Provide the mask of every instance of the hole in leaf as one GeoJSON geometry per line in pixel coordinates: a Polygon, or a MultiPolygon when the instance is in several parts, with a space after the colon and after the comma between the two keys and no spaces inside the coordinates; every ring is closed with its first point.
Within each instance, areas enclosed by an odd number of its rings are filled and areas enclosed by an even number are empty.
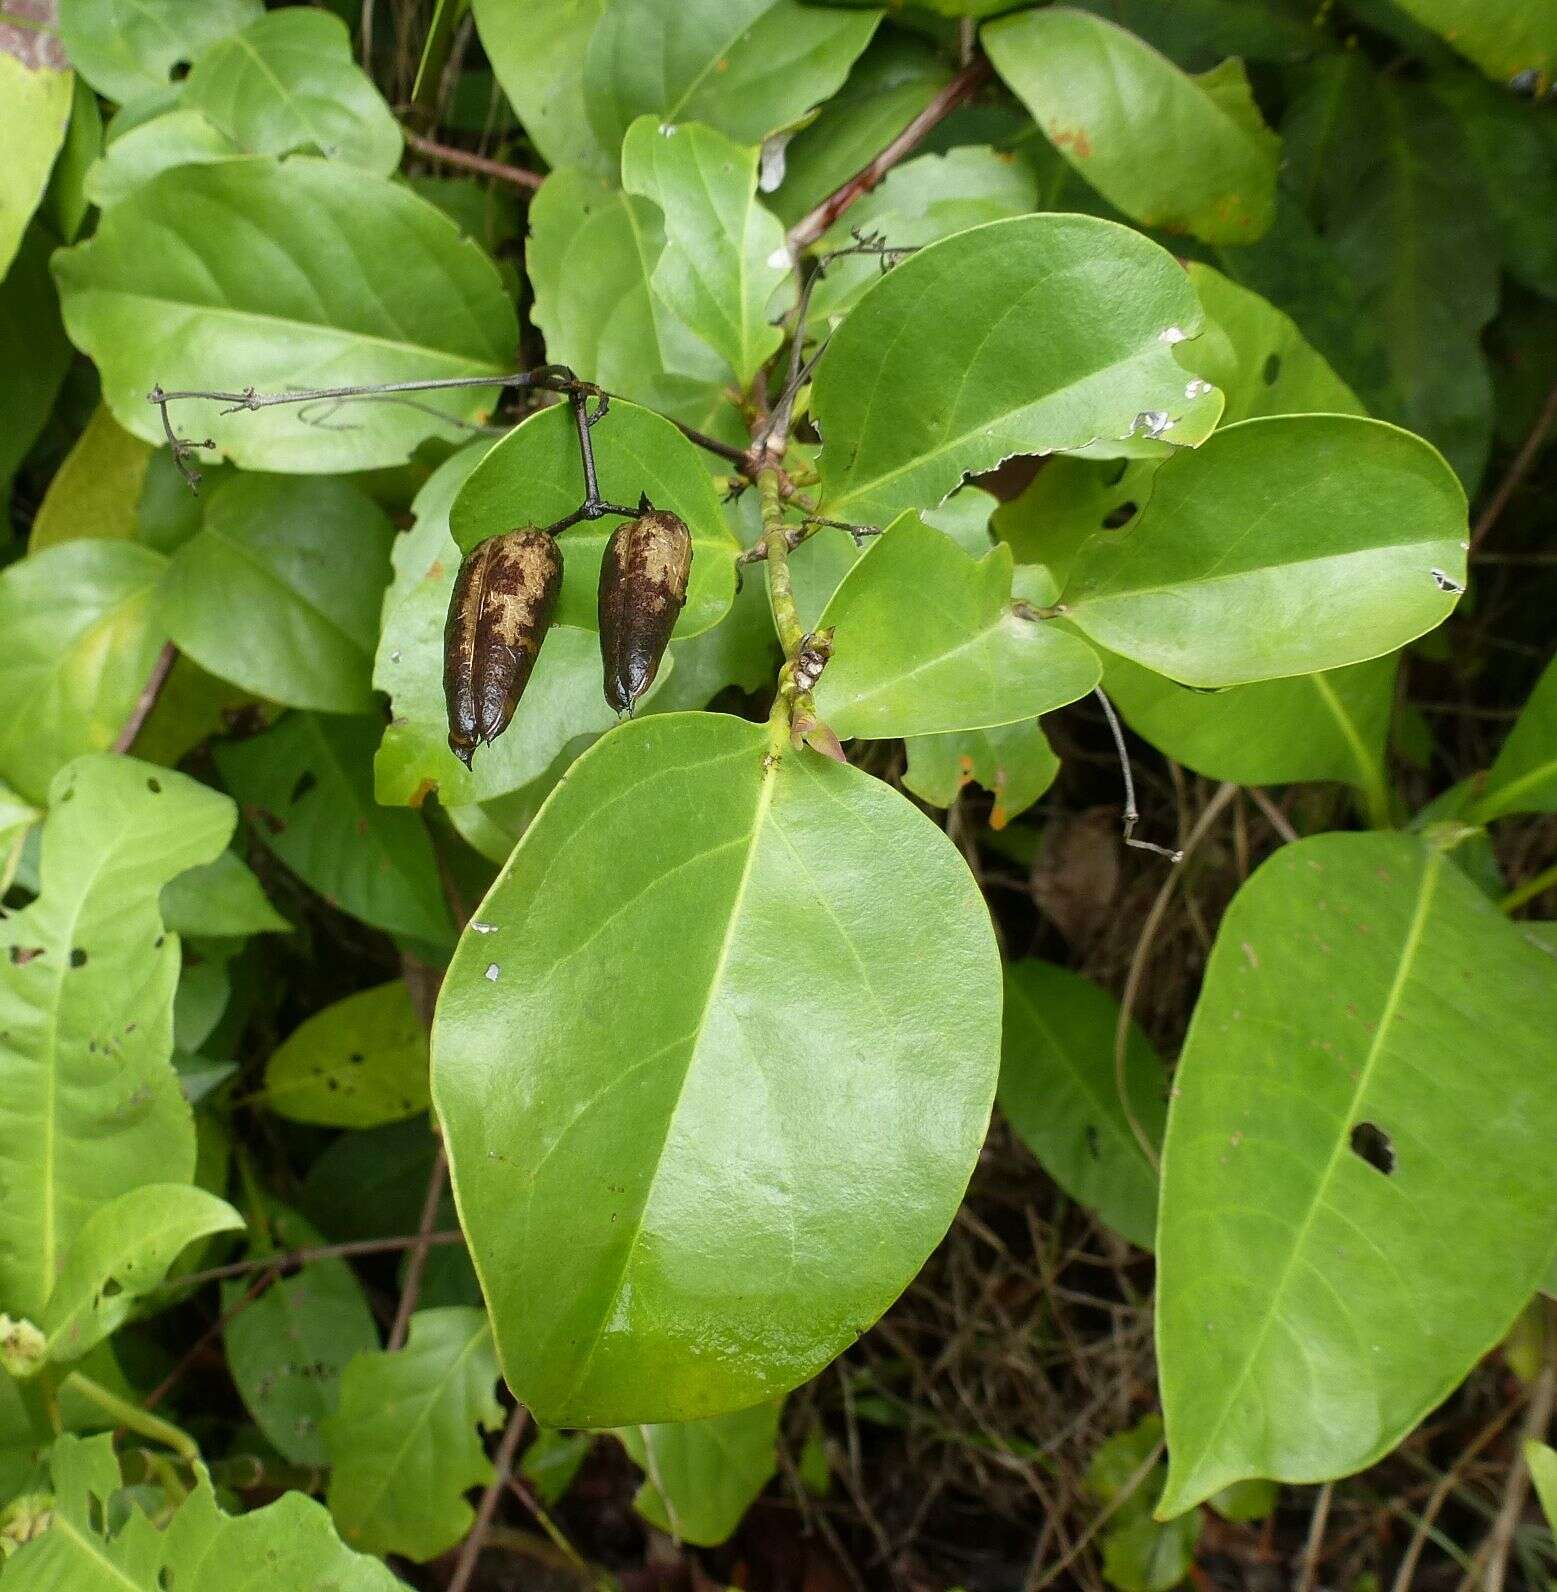
{"type": "Polygon", "coordinates": [[[1279,378],[1282,368],[1282,360],[1280,355],[1273,352],[1265,360],[1262,370],[1263,379],[1266,385],[1273,386],[1279,378]]]}
{"type": "Polygon", "coordinates": [[[290,804],[295,805],[317,785],[317,779],[313,772],[305,769],[299,776],[293,787],[290,797],[290,804]]]}
{"type": "Polygon", "coordinates": [[[1104,484],[1109,487],[1117,485],[1122,478],[1129,466],[1131,460],[1124,458],[1117,461],[1116,466],[1112,467],[1109,472],[1104,478],[1104,484]]]}
{"type": "Polygon", "coordinates": [[[88,1493],[87,1500],[88,1527],[93,1534],[100,1536],[104,1534],[106,1527],[106,1515],[103,1501],[95,1494],[88,1493]]]}
{"type": "Polygon", "coordinates": [[[162,790],[161,782],[154,777],[149,777],[146,782],[148,790],[153,794],[160,794],[162,790]]]}
{"type": "Polygon", "coordinates": [[[170,1567],[165,1566],[158,1572],[158,1585],[162,1592],[170,1592],[174,1585],[174,1573],[170,1567]]]}
{"type": "Polygon", "coordinates": [[[111,1276],[103,1283],[100,1293],[100,1297],[106,1299],[116,1297],[123,1291],[121,1283],[115,1278],[111,1276]]]}
{"type": "Polygon", "coordinates": [[[44,954],[44,947],[28,947],[12,944],[9,949],[9,958],[12,964],[20,966],[27,964],[44,954]]]}
{"type": "Polygon", "coordinates": [[[72,968],[79,968],[87,964],[88,958],[87,951],[79,946],[71,950],[69,961],[72,968]]]}
{"type": "Polygon", "coordinates": [[[1396,1157],[1392,1142],[1388,1135],[1373,1123],[1364,1121],[1354,1125],[1350,1137],[1350,1146],[1353,1152],[1375,1169],[1386,1176],[1392,1175],[1396,1165],[1396,1157]]]}
{"type": "Polygon", "coordinates": [[[1089,1122],[1085,1126],[1084,1132],[1085,1140],[1089,1154],[1095,1160],[1100,1159],[1101,1153],[1099,1132],[1095,1124],[1089,1122]]]}
{"type": "Polygon", "coordinates": [[[173,64],[170,75],[172,81],[181,81],[188,76],[190,69],[190,63],[186,61],[178,61],[173,64]]]}
{"type": "Polygon", "coordinates": [[[1127,524],[1138,512],[1138,505],[1132,501],[1125,501],[1109,512],[1101,521],[1102,528],[1111,530],[1120,528],[1127,524]]]}

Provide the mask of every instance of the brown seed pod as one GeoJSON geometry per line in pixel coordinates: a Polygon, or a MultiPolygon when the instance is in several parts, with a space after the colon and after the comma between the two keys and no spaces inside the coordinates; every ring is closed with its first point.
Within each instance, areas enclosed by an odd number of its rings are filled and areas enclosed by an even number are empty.
{"type": "Polygon", "coordinates": [[[463,559],[455,582],[445,629],[444,678],[451,750],[470,768],[476,745],[490,743],[506,730],[529,679],[554,611],[562,576],[562,559],[555,537],[528,526],[484,541],[463,559]]]}
{"type": "Polygon", "coordinates": [[[685,600],[693,550],[689,529],[676,514],[642,507],[638,518],[621,525],[611,536],[602,561],[598,605],[605,699],[615,711],[630,713],[653,682],[685,600]]]}

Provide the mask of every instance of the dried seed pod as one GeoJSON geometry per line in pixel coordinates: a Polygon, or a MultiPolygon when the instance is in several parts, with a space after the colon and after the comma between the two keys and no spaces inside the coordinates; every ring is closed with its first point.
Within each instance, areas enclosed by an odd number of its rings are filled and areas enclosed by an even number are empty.
{"type": "Polygon", "coordinates": [[[639,518],[622,524],[609,539],[601,567],[598,611],[606,700],[617,712],[630,712],[652,683],[685,600],[693,550],[690,533],[678,515],[641,506],[639,518]]]}
{"type": "Polygon", "coordinates": [[[464,558],[456,578],[445,629],[444,678],[451,750],[470,768],[476,745],[489,743],[506,730],[530,677],[554,611],[562,576],[562,559],[555,537],[529,526],[484,541],[464,558]]]}

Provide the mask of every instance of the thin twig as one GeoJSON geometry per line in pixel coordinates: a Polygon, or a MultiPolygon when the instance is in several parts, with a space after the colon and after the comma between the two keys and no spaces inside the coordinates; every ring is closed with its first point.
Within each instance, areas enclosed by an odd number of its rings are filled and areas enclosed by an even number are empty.
{"type": "Polygon", "coordinates": [[[1320,1491],[1312,1515],[1295,1592],[1312,1592],[1318,1570],[1326,1527],[1334,1490],[1334,1482],[1327,1482],[1320,1491]]]}
{"type": "Polygon", "coordinates": [[[543,175],[526,169],[512,166],[491,158],[439,143],[402,124],[401,131],[409,147],[426,158],[502,182],[527,193],[536,191],[544,180],[543,175]]]}
{"type": "Polygon", "coordinates": [[[497,1503],[510,1477],[519,1443],[528,1426],[528,1413],[524,1405],[517,1405],[511,1414],[493,1460],[494,1473],[481,1498],[472,1526],[463,1543],[455,1569],[447,1585],[447,1592],[467,1592],[485,1541],[494,1519],[497,1503]]]}
{"type": "Polygon", "coordinates": [[[1478,519],[1470,541],[1470,549],[1473,554],[1495,525],[1540,452],[1550,429],[1557,420],[1557,382],[1553,383],[1531,430],[1494,494],[1478,519]]]}
{"type": "Polygon", "coordinates": [[[850,206],[876,186],[887,173],[915,149],[932,130],[981,86],[990,73],[989,63],[980,56],[963,68],[877,155],[789,230],[786,241],[795,253],[817,241],[850,206]]]}
{"type": "Polygon", "coordinates": [[[169,641],[163,645],[145,684],[127,720],[112,744],[112,751],[121,754],[128,753],[159,699],[177,657],[177,650],[173,642],[169,641]]]}
{"type": "Polygon", "coordinates": [[[404,1345],[420,1290],[435,1222],[447,1180],[447,1156],[440,1141],[429,1177],[417,1237],[411,1245],[405,1280],[386,1347],[392,1353],[404,1345]]]}
{"type": "Polygon", "coordinates": [[[1134,829],[1140,818],[1136,800],[1132,769],[1120,722],[1109,699],[1100,686],[1094,688],[1094,694],[1100,702],[1118,754],[1125,791],[1122,840],[1126,846],[1155,853],[1176,864],[1182,860],[1183,852],[1151,842],[1134,838],[1134,829]]]}
{"type": "Polygon", "coordinates": [[[1027,1581],[1025,1592],[1040,1592],[1072,1565],[1102,1528],[1134,1494],[1155,1468],[1165,1450],[1165,1442],[1159,1441],[1143,1463],[1133,1472],[1119,1492],[1093,1520],[1058,1562],[1052,1566],[1039,1579],[1027,1581]]]}
{"type": "Polygon", "coordinates": [[[1486,1560],[1486,1571],[1478,1581],[1474,1570],[1468,1571],[1461,1583],[1461,1592],[1477,1587],[1483,1592],[1503,1592],[1509,1555],[1528,1494],[1530,1478],[1524,1455],[1524,1443],[1531,1440],[1545,1441],[1557,1390],[1557,1377],[1549,1363],[1542,1368],[1534,1384],[1520,1442],[1508,1472],[1502,1501],[1490,1532],[1476,1558],[1486,1560]]]}
{"type": "Polygon", "coordinates": [[[1283,841],[1288,844],[1295,843],[1300,838],[1285,814],[1261,787],[1246,787],[1247,793],[1283,841]]]}
{"type": "Polygon", "coordinates": [[[320,1260],[355,1257],[403,1251],[424,1243],[429,1246],[464,1243],[464,1233],[458,1228],[386,1238],[357,1240],[307,1247],[232,1263],[168,1279],[157,1285],[153,1291],[189,1288],[271,1267],[283,1272],[320,1260]]]}
{"type": "Polygon", "coordinates": [[[142,1401],[143,1409],[153,1410],[177,1384],[211,1343],[224,1332],[228,1325],[261,1295],[279,1275],[276,1271],[261,1272],[234,1303],[217,1318],[158,1385],[142,1401]]]}

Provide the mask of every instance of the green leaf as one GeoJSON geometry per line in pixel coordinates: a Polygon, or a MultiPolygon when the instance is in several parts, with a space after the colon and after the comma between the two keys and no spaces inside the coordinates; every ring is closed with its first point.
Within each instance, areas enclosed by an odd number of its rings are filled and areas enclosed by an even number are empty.
{"type": "Polygon", "coordinates": [[[7,348],[5,381],[0,383],[0,532],[6,531],[12,477],[45,425],[72,355],[60,321],[58,301],[47,263],[54,241],[40,224],[29,227],[9,271],[0,282],[0,347],[7,348]]]}
{"type": "Polygon", "coordinates": [[[376,719],[289,713],[267,732],[242,742],[218,743],[213,749],[224,782],[254,821],[255,831],[272,851],[312,888],[345,912],[386,931],[436,945],[448,942],[450,924],[431,841],[418,815],[402,809],[380,807],[373,798],[371,760],[381,727],[376,719]]]}
{"type": "Polygon", "coordinates": [[[585,109],[584,61],[590,38],[607,7],[607,0],[471,0],[479,36],[497,78],[536,149],[554,169],[578,164],[598,175],[614,178],[617,170],[616,146],[604,147],[592,131],[585,109]]]}
{"type": "Polygon", "coordinates": [[[153,451],[147,443],[123,430],[106,407],[100,403],[51,481],[32,526],[28,544],[30,553],[67,541],[81,539],[128,539],[137,536],[136,508],[153,451]]]}
{"type": "MultiPolygon", "coordinates": [[[[555,625],[546,636],[534,674],[506,734],[481,751],[470,770],[450,751],[442,678],[443,632],[461,554],[449,530],[449,508],[487,449],[485,443],[462,450],[437,470],[414,499],[415,527],[396,540],[392,553],[396,572],[386,599],[373,683],[391,697],[392,716],[375,758],[375,792],[380,803],[417,806],[435,788],[445,807],[488,801],[519,790],[539,778],[577,738],[605,732],[618,717],[604,698],[598,635],[571,626],[555,625]]],[[[655,684],[655,696],[677,666],[668,660],[655,684]]],[[[569,549],[576,533],[568,533],[561,545],[569,549]]],[[[511,839],[496,860],[506,859],[511,839]]]]}
{"type": "Polygon", "coordinates": [[[345,1240],[397,1235],[416,1229],[437,1145],[425,1118],[338,1135],[310,1166],[299,1203],[304,1215],[332,1239],[345,1240]]]}
{"type": "Polygon", "coordinates": [[[170,1586],[182,1592],[298,1592],[302,1588],[333,1592],[395,1592],[402,1585],[381,1562],[349,1551],[336,1537],[325,1509],[301,1492],[289,1492],[273,1503],[238,1517],[221,1513],[203,1467],[197,1468],[195,1490],[180,1502],[171,1520],[160,1530],[121,1491],[122,1481],[110,1434],[84,1439],[62,1435],[48,1450],[53,1485],[53,1510],[50,1528],[21,1546],[6,1563],[7,1592],[165,1592],[170,1586]]]}
{"type": "Polygon", "coordinates": [[[370,673],[394,532],[386,515],[358,487],[344,480],[261,475],[242,472],[222,484],[210,498],[201,529],[175,552],[165,578],[161,615],[174,642],[207,672],[285,705],[341,713],[366,713],[375,707],[370,673]]]}
{"type": "MultiPolygon", "coordinates": [[[[609,500],[631,506],[645,493],[656,507],[678,513],[691,532],[694,553],[686,603],[674,632],[679,639],[695,635],[717,623],[729,609],[734,591],[734,560],[740,550],[727,525],[701,454],[668,420],[635,404],[616,402],[594,432],[600,491],[609,500]]],[[[450,512],[451,533],[463,552],[520,524],[546,525],[574,511],[583,500],[584,489],[574,421],[567,405],[554,405],[529,417],[489,450],[457,494],[450,512]]],[[[555,623],[596,630],[600,558],[616,522],[604,520],[574,526],[558,538],[564,560],[564,575],[555,623]]]]}
{"type": "Polygon", "coordinates": [[[747,1409],[702,1421],[626,1427],[616,1433],[634,1462],[647,1473],[633,1507],[651,1524],[685,1542],[710,1546],[726,1541],[776,1470],[776,1439],[783,1400],[771,1400],[747,1409]]]}
{"type": "Polygon", "coordinates": [[[879,739],[994,727],[1036,717],[1088,693],[1097,683],[1102,669],[1090,647],[1051,624],[1017,616],[1011,605],[1011,549],[998,546],[977,561],[915,515],[905,515],[874,543],[843,580],[822,614],[822,628],[835,628],[832,657],[815,691],[816,709],[841,738],[879,739]]]}
{"type": "Polygon", "coordinates": [[[369,77],[354,63],[349,32],[339,17],[321,9],[295,8],[265,13],[240,32],[211,45],[198,57],[185,84],[180,104],[201,114],[245,152],[273,156],[306,149],[386,178],[398,168],[403,149],[401,130],[369,77]]]}
{"type": "Polygon", "coordinates": [[[1552,661],[1541,675],[1495,760],[1479,799],[1473,803],[1468,820],[1480,824],[1511,813],[1557,811],[1557,660],[1552,661]]]}
{"type": "MultiPolygon", "coordinates": [[[[222,1331],[228,1364],[244,1404],[267,1439],[293,1464],[323,1467],[329,1459],[318,1427],[337,1407],[341,1374],[355,1355],[376,1351],[380,1342],[374,1317],[354,1272],[343,1259],[312,1260],[291,1275],[276,1278],[255,1298],[228,1319],[222,1331]]],[[[269,1228],[265,1243],[251,1245],[251,1257],[261,1258],[271,1250],[309,1247],[320,1243],[320,1235],[294,1211],[271,1203],[266,1210],[269,1228]]],[[[251,1278],[238,1278],[223,1285],[223,1312],[232,1312],[250,1288],[251,1278]]]]}
{"type": "Polygon", "coordinates": [[[605,10],[589,42],[584,71],[584,107],[601,146],[615,150],[636,118],[647,113],[666,123],[701,122],[744,144],[755,144],[791,123],[841,85],[852,63],[869,42],[882,13],[851,13],[798,4],[795,0],[691,0],[669,9],[659,0],[617,0],[605,10]]]}
{"type": "Polygon", "coordinates": [[[1070,571],[1061,606],[1089,639],[1185,684],[1215,687],[1330,669],[1390,652],[1443,621],[1466,584],[1466,507],[1460,484],[1431,445],[1394,427],[1360,417],[1296,415],[1247,421],[1216,432],[1198,451],[1177,453],[1157,470],[1149,502],[1122,532],[1099,532],[1082,547],[1070,571]]]}
{"type": "Polygon", "coordinates": [[[141,186],[170,168],[191,164],[206,164],[231,160],[243,154],[236,144],[197,110],[178,107],[115,136],[85,175],[86,197],[103,209],[119,203],[141,186]]]}
{"type": "Polygon", "coordinates": [[[1259,1521],[1269,1517],[1277,1505],[1279,1490],[1276,1484],[1262,1479],[1250,1479],[1234,1483],[1212,1495],[1207,1504],[1224,1519],[1235,1522],[1259,1521]]]}
{"type": "Polygon", "coordinates": [[[1104,686],[1127,723],[1162,753],[1209,778],[1253,785],[1334,779],[1383,796],[1385,783],[1383,759],[1394,702],[1398,655],[1392,654],[1331,671],[1258,682],[1213,693],[1189,689],[1113,654],[1104,659],[1104,686]]]}
{"type": "Polygon", "coordinates": [[[1123,1075],[1129,1110],[1121,1101],[1114,1058],[1118,1005],[1110,995],[1079,975],[1037,960],[1022,960],[1006,969],[1005,1031],[998,1103],[1022,1141],[1066,1192],[1133,1243],[1150,1250],[1155,1237],[1158,1175],[1139,1138],[1159,1147],[1166,1113],[1166,1080],[1162,1064],[1136,1023],[1129,1024],[1123,1075]]]}
{"type": "Polygon", "coordinates": [[[161,895],[161,911],[166,927],[182,936],[240,938],[267,932],[288,933],[293,926],[271,905],[258,879],[236,851],[226,849],[211,863],[184,871],[165,886],[161,895]]]}
{"type": "Polygon", "coordinates": [[[122,104],[167,88],[176,66],[193,62],[207,46],[243,28],[262,14],[264,0],[205,0],[196,8],[183,0],[59,0],[59,33],[75,69],[101,94],[122,104]]]}
{"type": "Polygon", "coordinates": [[[755,198],[759,149],[736,144],[715,129],[693,123],[661,124],[652,116],[642,116],[628,130],[622,152],[623,189],[651,201],[663,214],[666,243],[651,277],[651,289],[679,320],[720,354],[743,389],[781,342],[780,328],[769,323],[768,304],[776,287],[790,273],[791,264],[780,222],[755,198]]]}
{"type": "Polygon", "coordinates": [[[127,758],[100,755],[81,758],[63,770],[53,785],[42,838],[41,895],[4,921],[9,953],[0,966],[0,1069],[7,1106],[0,1137],[0,1306],[36,1318],[53,1286],[64,1254],[93,1211],[148,1181],[188,1178],[194,1169],[195,1133],[171,1066],[172,1006],[180,959],[178,941],[165,933],[158,910],[159,891],[176,874],[216,857],[234,830],[232,802],[185,776],[127,758]]]}
{"type": "Polygon", "coordinates": [[[1519,79],[1526,92],[1537,95],[1550,87],[1557,72],[1557,0],[1478,0],[1475,5],[1466,5],[1463,0],[1396,0],[1402,10],[1441,35],[1499,85],[1519,79]]]}
{"type": "MultiPolygon", "coordinates": [[[[388,381],[494,375],[511,370],[517,338],[515,315],[494,265],[441,212],[404,186],[330,161],[296,157],[287,160],[249,159],[167,170],[103,214],[94,238],[54,257],[71,340],[99,363],[106,400],[123,426],[149,441],[162,441],[161,422],[145,395],[151,388],[267,391],[388,381]]],[[[187,400],[172,410],[181,435],[212,439],[244,468],[327,473],[401,463],[419,442],[447,428],[440,415],[467,419],[491,408],[494,388],[420,394],[417,405],[363,402],[314,424],[287,407],[223,415],[229,404],[187,400]]]]}
{"type": "Polygon", "coordinates": [[[1394,1446],[1504,1334],[1553,1260],[1557,1077],[1532,1063],[1557,1029],[1557,990],[1549,964],[1444,855],[1405,835],[1329,834],[1283,847],[1241,890],[1222,921],[1176,1078],[1163,1161],[1157,1337],[1171,1465],[1159,1515],[1172,1516],[1241,1477],[1313,1482],[1360,1469],[1394,1446]]]}
{"type": "Polygon", "coordinates": [[[24,801],[8,786],[0,781],[0,898],[9,888],[31,829],[44,815],[39,809],[24,801]]]}
{"type": "Polygon", "coordinates": [[[564,364],[610,391],[678,417],[697,428],[727,435],[740,419],[724,395],[725,377],[720,359],[650,293],[650,278],[664,250],[664,228],[653,206],[582,170],[564,169],[550,174],[530,205],[526,265],[535,296],[531,318],[544,333],[548,360],[564,364]]]}
{"type": "Polygon", "coordinates": [[[144,686],[164,637],[154,618],[155,595],[166,561],[151,550],[119,541],[78,541],[17,561],[0,573],[0,632],[7,640],[0,652],[0,775],[30,800],[42,802],[56,773],[76,755],[110,747],[144,686]]]}
{"type": "Polygon", "coordinates": [[[1033,805],[1055,780],[1061,764],[1037,722],[1025,721],[994,728],[907,738],[908,766],[901,779],[904,786],[929,804],[948,809],[966,784],[976,782],[995,796],[989,819],[992,828],[998,830],[1033,805]]]}
{"type": "Polygon", "coordinates": [[[39,213],[53,233],[64,243],[74,242],[86,217],[89,205],[84,189],[85,173],[101,152],[104,134],[102,111],[96,95],[78,75],[73,82],[71,111],[65,141],[56,160],[39,213]]]}
{"type": "Polygon", "coordinates": [[[1081,0],[1080,8],[1106,17],[1137,34],[1190,71],[1205,69],[1231,54],[1254,60],[1289,61],[1310,58],[1319,42],[1311,16],[1289,0],[1177,0],[1169,7],[1156,0],[1081,0]]]}
{"type": "Polygon", "coordinates": [[[330,1511],[346,1541],[375,1553],[397,1553],[423,1563],[452,1547],[469,1530],[475,1514],[464,1492],[488,1482],[494,1474],[477,1432],[501,1425],[504,1413],[492,1390],[498,1374],[489,1323],[481,1310],[453,1307],[419,1311],[411,1317],[408,1345],[402,1351],[361,1353],[348,1365],[341,1380],[338,1410],[320,1428],[333,1465],[327,1496],[330,1511]]]}
{"type": "Polygon", "coordinates": [[[1522,1451],[1550,1530],[1557,1531],[1557,1452],[1544,1443],[1534,1440],[1526,1440],[1522,1451]]]}
{"type": "Polygon", "coordinates": [[[1043,214],[990,223],[932,245],[897,266],[871,288],[836,331],[817,367],[812,404],[825,444],[820,461],[827,513],[858,522],[886,525],[904,508],[935,505],[967,474],[988,470],[1013,453],[1041,453],[1149,432],[1171,443],[1200,443],[1220,414],[1221,396],[1213,390],[1186,399],[1186,370],[1173,356],[1174,345],[1200,332],[1204,317],[1183,271],[1168,253],[1126,228],[1084,215],[1043,214]]]}
{"type": "Polygon", "coordinates": [[[425,1112],[428,1104],[426,1032],[414,1010],[406,982],[399,979],[340,999],[308,1018],[272,1054],[266,1066],[263,1102],[273,1112],[292,1120],[348,1128],[372,1127],[425,1112]]]}
{"type": "Polygon", "coordinates": [[[1104,18],[1065,7],[1020,12],[984,27],[981,39],[996,70],[1032,113],[1048,139],[1093,188],[1119,210],[1143,226],[1190,233],[1208,242],[1249,243],[1267,231],[1273,215],[1280,141],[1263,123],[1240,60],[1229,59],[1197,77],[1186,74],[1138,37],[1104,18]]]}
{"type": "Polygon", "coordinates": [[[998,1063],[998,962],[987,913],[961,858],[941,830],[882,782],[804,751],[769,759],[767,728],[717,714],[650,716],[615,729],[582,757],[543,808],[478,911],[445,978],[433,1035],[433,1088],[465,1229],[491,1310],[506,1379],[544,1425],[588,1427],[699,1419],[745,1407],[803,1382],[883,1312],[947,1228],[982,1142],[998,1063]]]}
{"type": "Polygon", "coordinates": [[[1106,1581],[1121,1592],[1166,1592],[1181,1585],[1190,1571],[1203,1520],[1197,1510],[1161,1524],[1145,1514],[1106,1532],[1103,1539],[1103,1574],[1106,1581]]]}
{"type": "Polygon", "coordinates": [[[78,1360],[126,1320],[133,1306],[162,1282],[179,1254],[191,1243],[209,1235],[243,1228],[243,1219],[229,1204],[200,1188],[180,1183],[150,1183],[129,1189],[93,1210],[83,1223],[65,1255],[63,1268],[44,1309],[41,1325],[47,1339],[46,1358],[55,1362],[78,1360]]]}
{"type": "Polygon", "coordinates": [[[29,222],[43,196],[53,164],[63,144],[72,108],[72,75],[58,40],[49,32],[7,25],[0,37],[0,144],[7,156],[0,168],[0,279],[6,275],[21,246],[29,222]]]}

